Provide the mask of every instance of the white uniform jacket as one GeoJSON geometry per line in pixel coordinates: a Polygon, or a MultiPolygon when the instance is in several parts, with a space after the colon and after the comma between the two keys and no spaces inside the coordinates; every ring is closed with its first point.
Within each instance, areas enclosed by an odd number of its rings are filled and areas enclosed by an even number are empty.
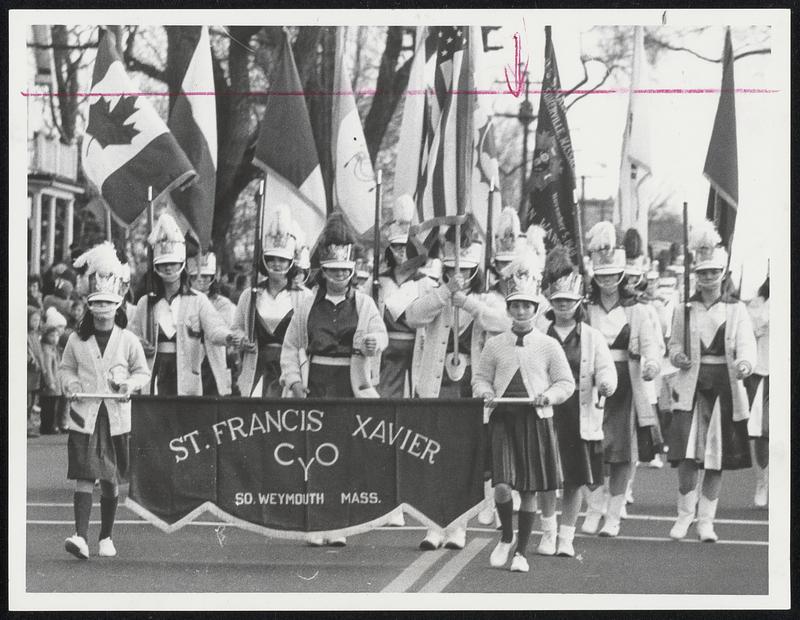
{"type": "MultiPolygon", "coordinates": [[[[749,403],[743,382],[736,379],[737,365],[744,361],[754,368],[757,361],[757,346],[749,314],[745,305],[740,301],[722,302],[716,303],[726,303],[725,342],[725,353],[733,404],[733,419],[738,422],[749,418],[749,403]]],[[[697,314],[702,301],[690,301],[690,357],[692,364],[687,370],[679,369],[671,380],[672,404],[673,410],[692,411],[700,366],[701,345],[697,314]]],[[[684,350],[683,342],[684,326],[684,312],[680,310],[674,312],[672,334],[668,345],[670,359],[675,365],[675,356],[684,350]]]]}
{"type": "MultiPolygon", "coordinates": [[[[201,365],[206,354],[201,338],[210,343],[221,346],[226,344],[226,339],[230,331],[225,322],[209,300],[203,293],[191,293],[181,295],[179,312],[175,321],[177,358],[177,387],[179,395],[202,395],[201,365]]],[[[145,338],[146,332],[147,310],[148,296],[144,295],[138,300],[135,320],[129,325],[129,329],[140,338],[145,338]]],[[[156,303],[166,306],[165,311],[171,311],[163,298],[156,303]]],[[[151,369],[158,352],[149,362],[151,369]]],[[[144,388],[149,392],[149,385],[144,388]]]]}
{"type": "MultiPolygon", "coordinates": [[[[616,390],[618,379],[615,366],[605,339],[602,334],[583,321],[580,326],[581,355],[579,380],[578,384],[580,413],[579,417],[581,438],[586,441],[598,441],[604,438],[602,427],[603,423],[604,410],[595,406],[598,401],[598,393],[597,389],[600,384],[606,384],[610,389],[607,395],[612,395],[616,390]]],[[[552,322],[543,330],[546,334],[552,322]]]]}
{"type": "MultiPolygon", "coordinates": [[[[128,375],[126,380],[131,392],[149,385],[150,374],[141,344],[133,333],[114,325],[103,355],[93,335],[84,342],[75,331],[69,336],[59,368],[59,379],[64,392],[103,393],[114,394],[108,381],[112,367],[122,367],[128,375]]],[[[72,402],[68,424],[70,429],[85,434],[93,433],[100,405],[104,401],[108,413],[110,433],[114,436],[130,432],[131,424],[131,403],[118,400],[82,399],[72,402]]]]}
{"type": "Polygon", "coordinates": [[[524,384],[531,397],[541,394],[548,398],[550,405],[536,408],[537,415],[541,418],[550,418],[553,414],[553,405],[561,404],[571,396],[575,389],[575,383],[565,353],[559,343],[553,338],[534,329],[523,337],[523,346],[516,346],[517,335],[509,330],[488,339],[484,346],[477,365],[473,372],[472,387],[474,396],[479,397],[488,393],[496,397],[502,397],[515,374],[519,369],[524,384]]]}
{"type": "MultiPolygon", "coordinates": [[[[371,387],[370,370],[371,360],[378,359],[378,355],[385,349],[388,343],[388,337],[384,323],[372,298],[358,291],[353,290],[358,318],[357,326],[353,339],[353,349],[364,353],[364,342],[369,335],[377,339],[377,353],[374,357],[358,356],[351,357],[351,382],[355,396],[361,396],[359,389],[367,385],[371,387]]],[[[316,289],[299,299],[286,333],[280,359],[282,373],[280,383],[287,389],[298,381],[307,387],[308,377],[307,366],[308,362],[307,349],[309,341],[308,334],[308,318],[316,296],[316,289]]],[[[363,395],[376,396],[378,394],[365,391],[363,395]]]]}
{"type": "MultiPolygon", "coordinates": [[[[253,352],[243,351],[241,371],[237,381],[241,395],[250,395],[254,385],[258,354],[258,343],[255,342],[256,348],[253,352]]],[[[239,298],[232,327],[242,330],[246,335],[250,333],[250,313],[251,293],[247,289],[239,298]]],[[[299,289],[290,289],[286,291],[289,297],[291,308],[295,313],[302,301],[307,299],[313,302],[313,294],[306,287],[299,289]]],[[[257,295],[268,303],[273,299],[264,288],[259,288],[257,295]]],[[[287,304],[286,315],[290,311],[287,304]]]]}
{"type": "MultiPolygon", "coordinates": [[[[406,319],[409,326],[418,328],[415,344],[412,366],[412,383],[415,387],[416,395],[425,398],[438,398],[444,371],[445,357],[453,322],[453,307],[449,289],[443,285],[438,285],[428,278],[419,280],[419,297],[406,309],[406,319]]],[[[500,304],[487,295],[469,293],[462,309],[462,317],[465,312],[472,317],[471,349],[466,352],[461,352],[474,367],[477,363],[486,338],[486,333],[500,333],[509,327],[510,321],[505,308],[505,303],[500,304]]]]}

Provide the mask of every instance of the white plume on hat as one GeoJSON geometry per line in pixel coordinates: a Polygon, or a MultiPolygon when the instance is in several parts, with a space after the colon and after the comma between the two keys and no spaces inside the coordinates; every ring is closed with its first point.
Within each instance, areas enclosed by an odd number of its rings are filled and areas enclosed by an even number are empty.
{"type": "Polygon", "coordinates": [[[272,212],[268,221],[266,222],[262,245],[262,251],[264,255],[275,256],[289,260],[294,260],[297,242],[295,236],[297,228],[291,216],[290,208],[285,204],[279,204],[272,212]]]}
{"type": "Polygon", "coordinates": [[[527,244],[538,257],[543,265],[547,254],[545,246],[546,231],[540,225],[531,225],[527,230],[525,234],[527,244]]]}
{"type": "Polygon", "coordinates": [[[719,246],[722,240],[716,229],[714,223],[708,220],[704,220],[691,228],[689,242],[689,247],[694,254],[693,270],[706,269],[725,269],[728,263],[726,250],[719,246]]]}
{"type": "Polygon", "coordinates": [[[389,244],[396,243],[406,243],[408,240],[408,235],[414,214],[415,210],[415,204],[413,198],[407,194],[403,194],[396,199],[393,205],[393,221],[388,224],[387,236],[389,244]]]}
{"type": "Polygon", "coordinates": [[[44,326],[45,328],[52,327],[66,327],[67,321],[65,317],[53,306],[49,306],[45,313],[45,321],[44,326]]]}
{"type": "Polygon", "coordinates": [[[615,248],[616,244],[616,234],[614,226],[611,222],[604,221],[600,221],[593,226],[587,234],[587,241],[586,250],[591,253],[592,252],[604,251],[615,248]]]}
{"type": "Polygon", "coordinates": [[[521,235],[521,226],[517,210],[508,206],[503,208],[500,214],[496,230],[494,234],[494,259],[500,261],[506,261],[513,260],[518,240],[521,235]]]}
{"type": "Polygon", "coordinates": [[[122,265],[117,256],[116,250],[111,242],[106,241],[85,252],[74,261],[73,266],[79,269],[86,267],[84,277],[88,282],[87,301],[110,301],[116,303],[122,302],[121,292],[123,285],[122,265]]]}
{"type": "Polygon", "coordinates": [[[624,271],[626,262],[624,249],[616,247],[616,233],[613,223],[606,221],[599,221],[591,228],[587,235],[587,244],[586,248],[592,259],[593,275],[602,275],[620,273],[624,271]]]}
{"type": "Polygon", "coordinates": [[[153,264],[168,263],[172,262],[179,263],[184,263],[186,256],[186,252],[184,236],[174,217],[168,213],[164,212],[159,218],[154,228],[148,237],[147,242],[153,249],[153,264]]]}

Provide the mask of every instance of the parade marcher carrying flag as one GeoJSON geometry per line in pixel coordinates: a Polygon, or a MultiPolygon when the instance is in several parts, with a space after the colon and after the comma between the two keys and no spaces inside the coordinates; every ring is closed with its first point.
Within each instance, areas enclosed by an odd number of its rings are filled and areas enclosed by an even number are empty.
{"type": "Polygon", "coordinates": [[[540,549],[551,539],[555,553],[555,491],[563,486],[562,470],[553,418],[553,406],[564,402],[574,391],[575,385],[566,356],[557,341],[534,328],[533,320],[541,300],[540,286],[542,266],[537,256],[529,251],[518,252],[509,268],[511,272],[506,295],[507,312],[511,319],[511,328],[487,340],[484,346],[472,380],[473,395],[484,399],[489,406],[496,405],[489,420],[492,468],[492,481],[495,486],[495,502],[502,529],[501,539],[490,556],[490,566],[497,568],[505,567],[513,547],[514,554],[510,567],[511,572],[528,572],[527,546],[535,516],[535,493],[542,493],[542,523],[545,531],[540,549]],[[513,534],[511,489],[517,489],[521,495],[517,537],[513,534]]]}
{"type": "Polygon", "coordinates": [[[149,295],[142,296],[137,303],[137,312],[130,328],[141,340],[152,367],[151,393],[162,395],[203,395],[201,365],[205,357],[203,346],[204,342],[222,346],[228,345],[239,346],[245,335],[237,330],[232,331],[205,295],[191,290],[186,269],[186,245],[184,236],[174,218],[163,212],[147,240],[152,249],[155,295],[152,309],[154,342],[148,342],[149,295]]]}
{"type": "Polygon", "coordinates": [[[728,264],[728,255],[712,222],[704,221],[692,229],[689,246],[694,254],[693,269],[696,276],[696,291],[688,300],[688,315],[691,326],[686,337],[684,312],[676,312],[668,348],[671,362],[678,370],[671,383],[673,399],[668,458],[673,467],[677,466],[679,484],[678,517],[669,534],[673,539],[685,538],[697,512],[697,533],[700,541],[713,542],[718,538],[713,526],[721,486],[723,470],[750,468],[751,462],[747,424],[750,407],[743,379],[751,375],[757,362],[757,346],[749,314],[744,304],[721,288],[728,264]],[[705,471],[699,498],[697,491],[698,471],[701,467],[705,471]]]}
{"type": "Polygon", "coordinates": [[[88,121],[82,144],[82,160],[85,174],[99,190],[117,220],[125,226],[129,225],[140,215],[147,205],[148,186],[153,188],[153,199],[157,200],[174,189],[181,187],[195,179],[196,173],[185,153],[145,96],[141,96],[125,71],[123,62],[117,53],[115,35],[110,31],[102,28],[93,72],[88,121]]]}
{"type": "Polygon", "coordinates": [[[238,381],[241,396],[276,398],[288,394],[288,389],[280,384],[281,369],[280,360],[282,346],[291,318],[303,299],[311,296],[310,291],[296,281],[297,266],[295,258],[298,252],[297,227],[286,204],[278,204],[266,215],[261,248],[261,255],[257,263],[258,275],[254,315],[250,313],[251,296],[244,294],[240,297],[236,310],[234,327],[248,333],[253,330],[254,340],[246,346],[243,353],[242,368],[238,381]],[[255,325],[249,325],[254,318],[255,325]]]}
{"type": "Polygon", "coordinates": [[[125,329],[127,321],[122,305],[124,285],[121,266],[112,243],[103,243],[80,256],[75,263],[76,268],[86,268],[83,275],[87,283],[87,301],[89,310],[84,317],[78,330],[70,335],[59,367],[59,376],[63,392],[70,400],[68,449],[69,461],[67,478],[77,481],[73,498],[76,532],[64,542],[66,550],[80,559],[89,559],[88,530],[95,481],[100,481],[101,497],[100,504],[101,520],[98,555],[108,557],[117,555],[111,537],[118,501],[118,485],[127,479],[129,459],[127,438],[131,428],[131,406],[128,395],[147,385],[150,375],[142,347],[135,335],[125,329]]]}

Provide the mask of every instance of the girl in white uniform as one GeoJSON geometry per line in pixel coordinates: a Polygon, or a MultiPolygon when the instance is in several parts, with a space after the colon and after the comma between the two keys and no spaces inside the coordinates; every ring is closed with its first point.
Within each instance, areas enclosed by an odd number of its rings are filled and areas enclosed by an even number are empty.
{"type": "Polygon", "coordinates": [[[768,504],[769,427],[769,275],[758,291],[758,294],[748,304],[757,344],[757,362],[753,372],[745,381],[749,399],[751,412],[748,428],[753,447],[757,475],[754,499],[754,505],[759,508],[765,508],[768,504]]]}

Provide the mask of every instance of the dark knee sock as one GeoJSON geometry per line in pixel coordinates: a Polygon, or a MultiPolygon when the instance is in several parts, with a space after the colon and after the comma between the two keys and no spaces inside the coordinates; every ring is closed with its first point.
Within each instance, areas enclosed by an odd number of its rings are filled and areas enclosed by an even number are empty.
{"type": "Polygon", "coordinates": [[[496,507],[502,530],[501,541],[505,543],[510,543],[513,539],[513,502],[510,500],[505,502],[496,503],[496,507]]]}
{"type": "Polygon", "coordinates": [[[77,534],[86,540],[87,538],[89,521],[92,504],[92,494],[84,492],[75,492],[73,497],[74,509],[74,514],[77,534]]]}
{"type": "Polygon", "coordinates": [[[111,536],[112,528],[114,523],[116,510],[118,503],[118,497],[107,497],[103,496],[100,500],[101,516],[101,526],[99,540],[102,540],[111,536]]]}
{"type": "Polygon", "coordinates": [[[535,512],[524,511],[520,510],[518,514],[518,542],[516,552],[524,556],[526,554],[527,544],[530,536],[535,515],[535,512]]]}

